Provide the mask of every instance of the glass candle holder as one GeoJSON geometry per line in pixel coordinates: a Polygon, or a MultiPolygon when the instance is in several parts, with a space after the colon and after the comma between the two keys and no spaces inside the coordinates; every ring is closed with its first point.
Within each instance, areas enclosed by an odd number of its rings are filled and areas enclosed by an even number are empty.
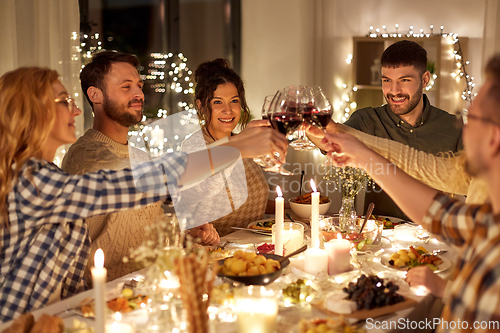
{"type": "Polygon", "coordinates": [[[273,290],[267,289],[263,286],[250,286],[235,290],[234,296],[237,316],[237,332],[242,333],[275,333],[277,328],[278,299],[276,294],[273,290]]]}
{"type": "Polygon", "coordinates": [[[394,231],[393,240],[395,244],[399,247],[403,248],[407,248],[412,245],[419,241],[415,227],[409,225],[401,224],[394,227],[394,231]]]}
{"type": "MultiPolygon", "coordinates": [[[[284,222],[284,228],[283,226],[282,236],[284,251],[284,255],[290,254],[298,249],[303,246],[304,238],[304,227],[301,223],[288,222],[284,222]]],[[[275,230],[276,225],[272,225],[272,242],[274,245],[276,236],[275,235],[276,231],[275,230]]]]}

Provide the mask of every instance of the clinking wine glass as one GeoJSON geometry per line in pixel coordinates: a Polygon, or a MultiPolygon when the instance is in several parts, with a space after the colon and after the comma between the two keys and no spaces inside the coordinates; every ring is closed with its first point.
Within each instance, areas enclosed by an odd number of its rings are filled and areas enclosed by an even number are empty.
{"type": "Polygon", "coordinates": [[[329,123],[332,117],[333,113],[333,107],[321,88],[320,86],[310,87],[312,98],[312,108],[311,113],[304,117],[304,121],[324,131],[329,123]]]}
{"type": "MultiPolygon", "coordinates": [[[[275,162],[277,161],[275,160],[280,158],[279,153],[276,152],[274,155],[275,159],[268,155],[259,156],[253,159],[255,163],[262,167],[264,171],[279,173],[283,175],[294,175],[294,173],[287,170],[281,165],[275,162]]],[[[269,119],[269,115],[271,112],[271,106],[274,101],[275,96],[279,94],[279,91],[274,95],[269,95],[265,97],[261,113],[263,119],[269,119]]]]}
{"type": "MultiPolygon", "coordinates": [[[[304,118],[311,112],[312,108],[312,94],[310,88],[306,86],[297,85],[293,85],[287,87],[283,89],[283,92],[292,96],[295,101],[296,106],[304,118]]],[[[312,150],[317,148],[307,137],[304,130],[299,127],[294,134],[298,136],[298,138],[290,142],[290,146],[292,146],[295,150],[304,151],[312,150]]]]}

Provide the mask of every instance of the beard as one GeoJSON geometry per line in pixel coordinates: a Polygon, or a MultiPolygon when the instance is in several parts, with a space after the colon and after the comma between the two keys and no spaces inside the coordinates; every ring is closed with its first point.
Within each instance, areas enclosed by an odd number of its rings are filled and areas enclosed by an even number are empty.
{"type": "Polygon", "coordinates": [[[118,104],[112,101],[106,93],[107,92],[103,92],[104,96],[103,109],[107,116],[111,119],[119,124],[124,127],[130,127],[137,124],[142,120],[142,116],[144,104],[143,100],[137,99],[130,100],[127,105],[122,104],[118,104]],[[141,112],[129,111],[128,109],[134,103],[141,103],[141,112]]]}
{"type": "Polygon", "coordinates": [[[419,88],[416,93],[410,97],[408,94],[400,94],[396,95],[388,93],[385,97],[390,107],[392,112],[397,115],[405,115],[413,111],[418,104],[422,98],[423,92],[423,87],[421,82],[420,90],[419,88]],[[390,102],[393,97],[399,98],[404,97],[409,102],[408,107],[399,106],[395,106],[390,102]]]}

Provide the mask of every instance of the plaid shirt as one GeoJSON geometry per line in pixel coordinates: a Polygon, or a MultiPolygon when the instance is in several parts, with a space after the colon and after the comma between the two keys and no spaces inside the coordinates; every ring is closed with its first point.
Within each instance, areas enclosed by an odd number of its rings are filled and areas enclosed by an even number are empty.
{"type": "Polygon", "coordinates": [[[21,170],[19,178],[8,195],[8,208],[9,228],[0,228],[0,321],[5,322],[25,312],[31,311],[45,306],[53,292],[62,283],[61,298],[69,297],[83,289],[83,275],[89,253],[90,245],[87,229],[83,219],[89,216],[142,207],[167,198],[166,184],[176,186],[178,180],[185,170],[186,156],[183,152],[164,155],[154,162],[149,162],[130,169],[118,171],[103,171],[81,175],[69,175],[64,173],[56,166],[50,162],[34,159],[30,159],[21,170]]]}
{"type": "MultiPolygon", "coordinates": [[[[461,251],[453,276],[450,293],[442,314],[442,320],[449,322],[466,321],[453,330],[453,323],[447,327],[442,325],[436,330],[445,332],[459,331],[467,325],[468,329],[462,331],[471,331],[478,322],[496,321],[500,324],[500,216],[493,216],[491,205],[467,205],[452,199],[440,193],[434,199],[423,222],[422,226],[432,232],[440,235],[446,240],[460,247],[461,251]]],[[[498,331],[498,326],[486,330],[477,328],[476,331],[498,331]]]]}

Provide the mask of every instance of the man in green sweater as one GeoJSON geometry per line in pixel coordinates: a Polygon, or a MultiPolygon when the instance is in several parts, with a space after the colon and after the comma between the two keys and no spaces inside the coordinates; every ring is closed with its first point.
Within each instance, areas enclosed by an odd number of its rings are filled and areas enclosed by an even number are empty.
{"type": "MultiPolygon", "coordinates": [[[[430,74],[427,70],[427,51],[416,42],[404,40],[395,43],[388,47],[381,56],[381,63],[382,91],[387,101],[385,105],[373,108],[369,107],[355,111],[345,124],[353,128],[378,137],[390,139],[407,145],[418,150],[435,155],[439,153],[456,152],[462,149],[461,130],[455,126],[455,117],[447,112],[432,106],[422,90],[429,84],[430,74]]],[[[377,185],[372,188],[367,188],[365,199],[365,207],[371,202],[375,203],[375,214],[385,215],[406,218],[400,208],[377,185]]]]}

